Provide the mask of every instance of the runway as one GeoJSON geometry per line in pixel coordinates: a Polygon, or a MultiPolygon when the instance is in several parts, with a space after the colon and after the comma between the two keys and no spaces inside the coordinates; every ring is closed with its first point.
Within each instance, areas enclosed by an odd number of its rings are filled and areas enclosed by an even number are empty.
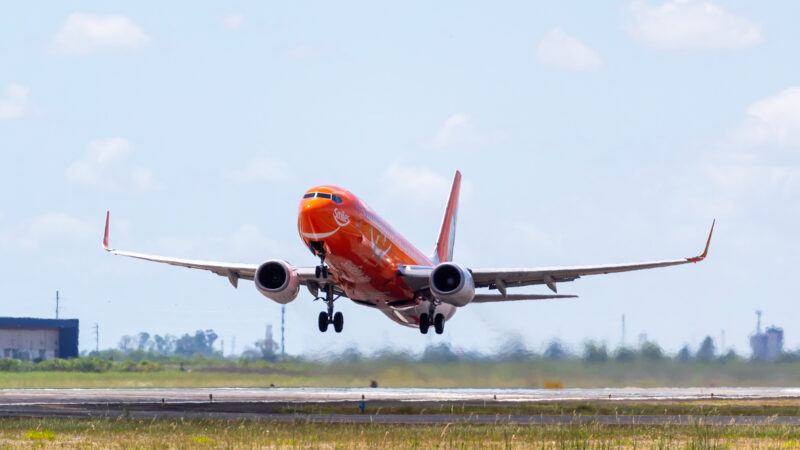
{"type": "Polygon", "coordinates": [[[716,387],[712,388],[614,388],[592,389],[424,389],[380,388],[138,388],[116,389],[0,389],[0,405],[115,403],[161,403],[187,403],[208,402],[211,394],[213,402],[272,402],[289,403],[350,402],[361,401],[362,395],[369,401],[432,402],[539,402],[601,400],[653,401],[707,399],[755,399],[800,398],[800,388],[740,387],[716,387]]]}
{"type": "Polygon", "coordinates": [[[141,388],[133,389],[0,389],[0,417],[121,417],[144,418],[200,418],[286,422],[338,423],[427,424],[463,423],[480,424],[525,424],[534,425],[592,423],[619,425],[687,425],[696,424],[719,425],[800,425],[800,416],[788,415],[650,415],[542,414],[524,415],[502,414],[456,414],[441,405],[462,405],[481,406],[583,401],[632,403],[637,402],[670,402],[692,400],[719,400],[800,399],[800,388],[619,388],[597,389],[437,389],[345,388],[141,388]],[[380,414],[381,409],[415,404],[414,412],[405,414],[380,414]],[[336,406],[325,413],[309,412],[308,405],[336,406]],[[366,414],[358,412],[364,395],[366,414]]]}

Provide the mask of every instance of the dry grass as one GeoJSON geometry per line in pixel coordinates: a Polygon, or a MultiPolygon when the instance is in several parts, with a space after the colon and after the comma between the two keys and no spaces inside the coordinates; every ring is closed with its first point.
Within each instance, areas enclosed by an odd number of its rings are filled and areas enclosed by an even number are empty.
{"type": "Polygon", "coordinates": [[[444,425],[362,425],[258,422],[249,421],[156,419],[152,420],[122,419],[41,419],[18,418],[0,420],[0,443],[2,447],[70,448],[79,447],[114,448],[277,448],[301,447],[322,448],[608,448],[712,448],[723,447],[746,448],[792,448],[800,446],[800,428],[776,426],[619,426],[590,424],[549,426],[487,425],[448,424],[444,425]]]}

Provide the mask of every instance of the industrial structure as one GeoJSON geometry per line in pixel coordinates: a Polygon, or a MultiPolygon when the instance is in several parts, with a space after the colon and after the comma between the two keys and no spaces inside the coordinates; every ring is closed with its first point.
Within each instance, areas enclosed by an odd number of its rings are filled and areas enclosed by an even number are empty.
{"type": "Polygon", "coordinates": [[[74,358],[79,356],[78,347],[79,319],[47,319],[0,317],[0,349],[1,357],[32,361],[40,361],[55,358],[74,358]]]}
{"type": "Polygon", "coordinates": [[[767,328],[762,334],[760,325],[761,319],[761,311],[756,311],[757,317],[757,324],[756,333],[750,337],[750,344],[752,351],[752,359],[760,361],[776,361],[783,353],[783,330],[774,326],[767,328]]]}

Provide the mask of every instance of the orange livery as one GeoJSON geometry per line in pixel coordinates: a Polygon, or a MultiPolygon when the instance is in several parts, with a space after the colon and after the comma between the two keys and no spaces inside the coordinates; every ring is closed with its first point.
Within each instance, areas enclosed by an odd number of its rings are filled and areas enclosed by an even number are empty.
{"type": "Polygon", "coordinates": [[[582,276],[663,267],[701,261],[706,257],[711,237],[710,233],[703,253],[698,257],[639,263],[580,266],[519,268],[467,268],[453,261],[461,174],[456,172],[433,255],[425,255],[376,214],[364,201],[344,189],[327,185],[317,186],[305,192],[298,207],[298,231],[303,244],[320,260],[316,266],[294,266],[281,259],[271,259],[259,264],[226,263],[157,256],[111,249],[108,242],[109,216],[107,212],[103,246],[110,253],[174,265],[207,270],[226,277],[236,288],[240,279],[254,280],[257,291],[278,303],[287,303],[297,298],[303,285],[315,298],[323,300],[327,306],[318,316],[318,328],[324,332],[332,325],[336,332],[342,332],[344,321],[342,313],[334,311],[334,301],[346,297],[358,304],[377,309],[399,324],[417,328],[424,334],[432,327],[439,335],[443,332],[445,323],[457,310],[472,303],[571,298],[576,296],[557,294],[557,284],[572,281],[582,276]],[[510,294],[509,288],[545,284],[553,293],[510,294]]]}

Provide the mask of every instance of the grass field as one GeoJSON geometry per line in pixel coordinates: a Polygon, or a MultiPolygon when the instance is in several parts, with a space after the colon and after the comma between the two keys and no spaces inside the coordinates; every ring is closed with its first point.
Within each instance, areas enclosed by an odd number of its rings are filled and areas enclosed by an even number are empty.
{"type": "Polygon", "coordinates": [[[187,365],[188,370],[182,372],[168,365],[166,370],[151,372],[60,372],[56,371],[0,372],[0,388],[139,387],[256,387],[274,385],[280,387],[367,387],[374,379],[380,387],[409,387],[540,388],[550,381],[560,383],[565,387],[607,387],[638,386],[643,387],[680,386],[796,386],[800,384],[800,363],[757,364],[741,361],[727,364],[715,363],[680,363],[668,360],[653,362],[640,361],[627,363],[616,362],[589,364],[579,361],[557,361],[536,360],[523,362],[491,362],[477,361],[437,363],[408,362],[391,364],[371,361],[332,364],[314,363],[285,363],[249,365],[245,366],[224,362],[217,366],[187,365]]]}
{"type": "MultiPolygon", "coordinates": [[[[727,416],[800,416],[800,399],[775,399],[773,400],[713,400],[673,401],[581,401],[555,402],[516,403],[496,402],[436,402],[368,402],[367,407],[369,414],[424,414],[497,415],[503,416],[516,415],[658,415],[727,416]]],[[[358,414],[358,404],[354,402],[331,402],[329,403],[315,403],[293,404],[281,407],[275,412],[311,414],[358,414]]]]}
{"type": "Polygon", "coordinates": [[[800,446],[800,428],[779,426],[628,426],[588,424],[553,426],[483,425],[448,424],[444,425],[363,425],[255,422],[251,421],[158,419],[152,420],[120,419],[0,419],[0,447],[62,448],[67,447],[133,448],[217,448],[222,447],[243,448],[264,447],[277,448],[300,447],[325,448],[549,448],[697,448],[795,448],[800,446]]]}

